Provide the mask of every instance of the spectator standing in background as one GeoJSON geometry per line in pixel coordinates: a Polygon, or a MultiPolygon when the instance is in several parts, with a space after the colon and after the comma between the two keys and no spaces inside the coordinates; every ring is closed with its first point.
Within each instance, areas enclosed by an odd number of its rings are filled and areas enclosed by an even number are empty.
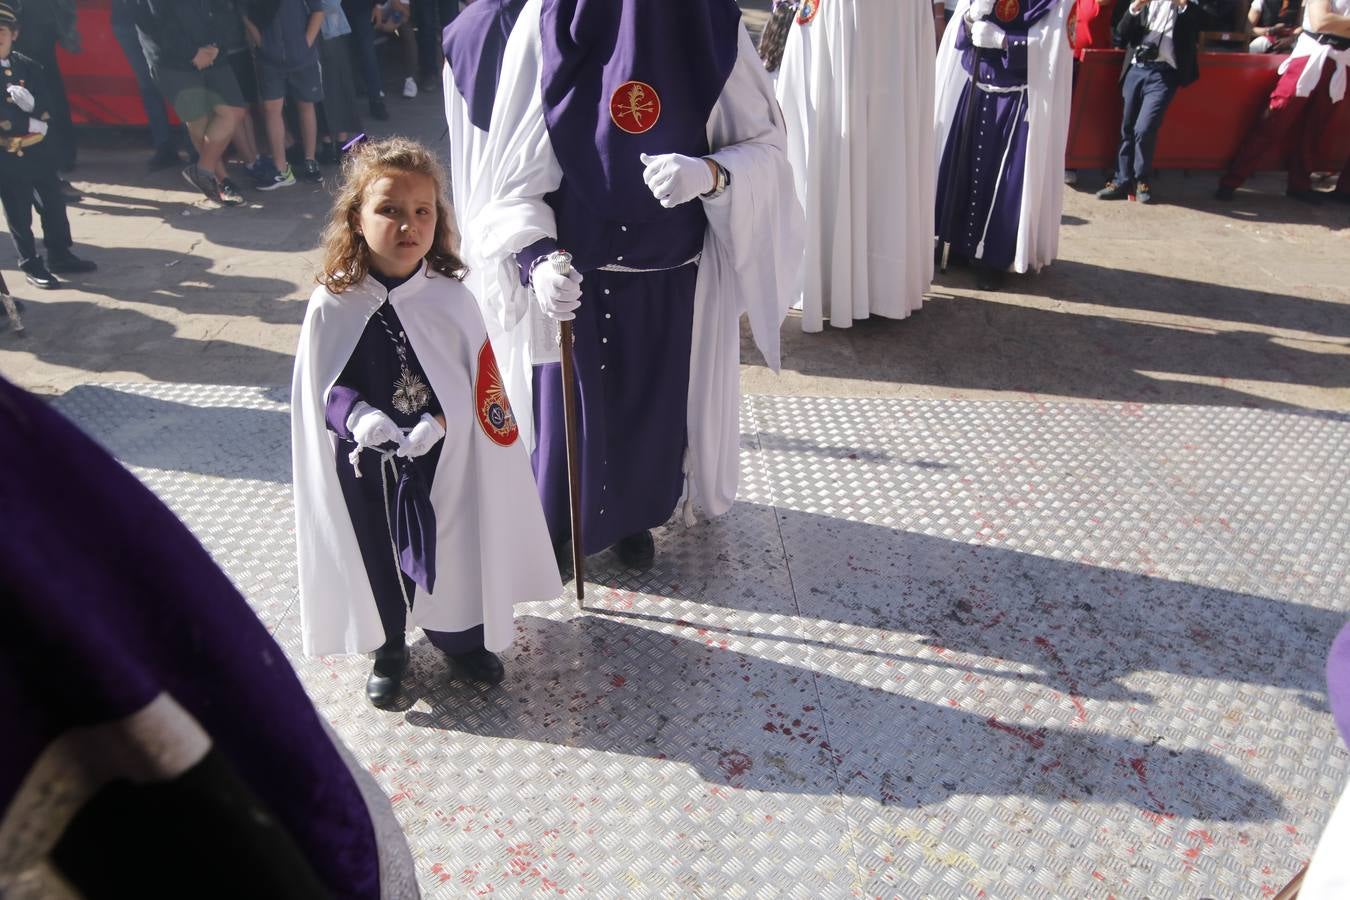
{"type": "Polygon", "coordinates": [[[148,126],[149,134],[154,151],[147,164],[149,169],[154,170],[181,165],[178,149],[178,138],[169,120],[164,99],[153,79],[138,37],[135,19],[135,0],[113,0],[110,17],[113,33],[135,75],[148,126]]]}
{"type": "Polygon", "coordinates": [[[44,145],[46,135],[50,133],[50,114],[46,107],[49,92],[42,67],[13,48],[21,31],[13,2],[0,2],[0,131],[5,137],[0,143],[0,202],[27,281],[37,288],[52,289],[61,286],[52,271],[77,273],[93,271],[96,265],[71,254],[72,241],[65,203],[57,176],[55,158],[44,145]],[[31,224],[35,197],[38,202],[47,260],[38,255],[31,224]]]}
{"type": "Polygon", "coordinates": [[[324,100],[320,108],[321,127],[323,138],[318,149],[316,159],[321,163],[335,164],[339,161],[339,148],[362,127],[356,101],[354,77],[351,62],[350,41],[351,27],[343,11],[340,0],[325,0],[325,18],[321,30],[320,59],[324,90],[324,100]]]}
{"type": "Polygon", "coordinates": [[[341,0],[342,8],[351,29],[351,52],[358,71],[364,85],[370,113],[373,119],[384,121],[389,118],[383,92],[381,71],[374,42],[375,32],[373,21],[374,15],[374,0],[341,0]]]}
{"type": "Polygon", "coordinates": [[[440,86],[441,64],[443,60],[441,43],[443,30],[459,13],[459,0],[411,0],[413,21],[415,25],[419,64],[417,77],[420,90],[433,90],[440,86]]]}
{"type": "Polygon", "coordinates": [[[1121,136],[1116,174],[1095,196],[1104,200],[1126,199],[1132,188],[1139,202],[1150,203],[1152,199],[1150,180],[1156,139],[1166,111],[1178,88],[1191,84],[1198,78],[1198,41],[1201,21],[1197,5],[1185,0],[1134,0],[1115,28],[1117,41],[1126,47],[1126,57],[1120,80],[1124,102],[1121,136]]]}
{"type": "MultiPolygon", "coordinates": [[[[1268,149],[1289,140],[1286,195],[1306,203],[1319,203],[1324,196],[1313,189],[1311,179],[1314,156],[1327,122],[1332,118],[1337,103],[1344,102],[1350,58],[1350,0],[1312,0],[1306,5],[1301,32],[1290,57],[1280,66],[1280,78],[1270,96],[1267,109],[1249,133],[1220,182],[1215,197],[1222,201],[1232,200],[1237,189],[1252,175],[1268,149]]],[[[1336,189],[1329,199],[1350,204],[1350,160],[1347,160],[1336,189]]]]}
{"type": "Polygon", "coordinates": [[[411,16],[411,8],[407,0],[386,0],[386,2],[375,5],[374,14],[375,30],[389,35],[397,40],[404,74],[402,96],[406,99],[414,99],[419,91],[417,76],[419,51],[411,16]]]}
{"type": "Polygon", "coordinates": [[[244,202],[236,187],[227,178],[222,158],[245,112],[243,96],[227,59],[222,56],[218,42],[225,31],[229,12],[219,5],[178,0],[140,0],[136,22],[145,57],[156,84],[186,124],[200,159],[182,170],[183,177],[208,198],[231,206],[244,202]]]}
{"type": "Polygon", "coordinates": [[[318,41],[324,18],[324,0],[263,0],[248,6],[246,25],[258,50],[260,88],[272,161],[279,167],[270,183],[258,185],[260,190],[268,191],[294,185],[296,177],[285,155],[285,130],[283,107],[287,97],[295,103],[303,152],[300,177],[317,183],[322,177],[316,160],[317,124],[315,105],[324,98],[319,59],[318,41]]]}
{"type": "Polygon", "coordinates": [[[10,4],[22,12],[24,38],[22,51],[42,67],[46,78],[50,119],[48,133],[44,142],[59,172],[69,172],[74,168],[76,160],[76,142],[65,85],[57,60],[57,44],[69,52],[78,54],[80,47],[74,0],[28,0],[28,2],[10,4]]]}

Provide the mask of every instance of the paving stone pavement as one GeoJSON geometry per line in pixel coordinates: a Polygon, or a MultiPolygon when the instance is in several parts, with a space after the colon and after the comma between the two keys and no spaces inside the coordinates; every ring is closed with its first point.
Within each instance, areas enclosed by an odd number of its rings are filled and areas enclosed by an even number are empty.
{"type": "Polygon", "coordinates": [[[657,566],[638,576],[607,554],[594,558],[585,612],[572,596],[518,607],[518,634],[501,688],[482,692],[454,679],[436,650],[418,640],[404,708],[380,713],[364,703],[365,659],[301,657],[294,577],[286,389],[251,386],[108,384],[77,386],[54,401],[162,497],[193,529],[272,629],[319,708],[392,797],[428,896],[1178,898],[1271,896],[1309,855],[1350,767],[1326,707],[1322,659],[1350,604],[1350,417],[1339,414],[1206,406],[874,398],[744,397],[741,500],[726,517],[690,530],[670,525],[657,534],[657,566]]]}

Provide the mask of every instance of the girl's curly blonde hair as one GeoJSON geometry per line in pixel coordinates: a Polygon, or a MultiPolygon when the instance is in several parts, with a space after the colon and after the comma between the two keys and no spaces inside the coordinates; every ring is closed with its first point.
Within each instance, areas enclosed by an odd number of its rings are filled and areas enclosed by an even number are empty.
{"type": "Polygon", "coordinates": [[[346,155],[343,162],[341,184],[328,222],[322,235],[323,259],[322,270],[315,280],[336,294],[364,280],[368,273],[370,252],[363,237],[357,233],[357,221],[367,188],[380,177],[396,173],[420,174],[429,178],[435,183],[437,221],[432,245],[426,256],[428,270],[461,280],[466,269],[456,252],[457,236],[454,230],[450,210],[444,199],[445,173],[431,150],[416,141],[396,137],[362,144],[346,155]]]}

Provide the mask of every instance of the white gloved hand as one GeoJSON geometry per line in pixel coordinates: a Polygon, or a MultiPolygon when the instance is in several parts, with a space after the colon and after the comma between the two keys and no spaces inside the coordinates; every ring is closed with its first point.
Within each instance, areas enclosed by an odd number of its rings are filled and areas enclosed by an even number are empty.
{"type": "Polygon", "coordinates": [[[397,424],[385,413],[363,401],[356,404],[348,417],[347,424],[355,442],[362,448],[377,448],[386,443],[396,443],[402,448],[405,444],[405,436],[397,424]]]}
{"type": "Polygon", "coordinates": [[[39,119],[30,117],[29,122],[29,133],[36,133],[44,135],[48,133],[48,123],[39,119]]]}
{"type": "Polygon", "coordinates": [[[648,155],[644,153],[639,157],[645,166],[643,177],[650,191],[663,207],[672,208],[695,199],[713,190],[716,183],[714,175],[705,159],[677,154],[648,155]]]}
{"type": "Polygon", "coordinates": [[[966,15],[972,22],[982,20],[988,17],[992,12],[995,4],[995,0],[971,0],[966,15]]]}
{"type": "Polygon", "coordinates": [[[1000,50],[1005,46],[1006,34],[1002,28],[990,22],[984,20],[980,20],[973,23],[970,28],[970,35],[973,45],[978,48],[1000,50]]]}
{"type": "Polygon", "coordinates": [[[410,458],[422,456],[433,448],[435,444],[445,436],[445,430],[432,415],[424,412],[419,422],[408,434],[404,445],[398,450],[397,455],[406,458],[410,458]]]}
{"type": "Polygon", "coordinates": [[[576,311],[580,305],[582,275],[574,270],[565,275],[557,272],[548,259],[544,258],[535,265],[531,274],[531,283],[535,297],[545,315],[558,321],[567,321],[575,318],[576,311]]]}
{"type": "Polygon", "coordinates": [[[7,93],[14,103],[24,112],[32,112],[35,106],[35,101],[33,96],[27,88],[21,85],[12,84],[7,86],[7,93]]]}

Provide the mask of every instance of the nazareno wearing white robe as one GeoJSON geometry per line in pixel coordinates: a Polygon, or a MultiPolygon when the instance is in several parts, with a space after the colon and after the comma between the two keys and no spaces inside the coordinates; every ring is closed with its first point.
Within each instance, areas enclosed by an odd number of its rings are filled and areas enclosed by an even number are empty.
{"type": "MultiPolygon", "coordinates": [[[[1063,0],[1028,30],[1026,37],[1027,86],[1025,163],[1013,260],[1010,268],[1017,273],[1037,271],[1057,258],[1063,199],[1063,180],[1072,87],[1072,54],[1065,25],[1073,0],[1063,0]]],[[[941,41],[937,57],[934,126],[936,160],[941,160],[949,137],[961,131],[953,128],[957,106],[970,79],[962,64],[962,53],[955,45],[963,29],[957,26],[969,6],[969,0],[961,0],[941,41]]]]}
{"type": "MultiPolygon", "coordinates": [[[[691,524],[699,513],[712,517],[726,512],[735,500],[738,485],[740,316],[748,316],[753,337],[767,364],[776,371],[780,364],[779,329],[789,306],[803,243],[802,212],[796,199],[786,155],[784,126],[771,83],[743,26],[738,24],[736,60],[706,124],[709,156],[730,173],[730,187],[718,197],[701,201],[708,224],[696,275],[686,417],[684,520],[691,524]]],[[[541,239],[558,238],[555,214],[544,198],[562,183],[563,171],[550,139],[541,93],[541,0],[528,0],[508,44],[485,149],[482,175],[474,185],[473,220],[464,222],[466,262],[489,280],[480,299],[486,315],[500,321],[514,348],[534,364],[548,361],[552,324],[544,321],[521,278],[515,254],[541,239]]],[[[517,382],[508,371],[508,390],[525,436],[533,392],[527,369],[517,382]]]]}
{"type": "Polygon", "coordinates": [[[789,32],[775,89],[787,126],[789,159],[806,216],[807,234],[800,300],[803,331],[820,332],[825,322],[840,328],[874,315],[901,320],[920,307],[933,276],[933,185],[935,177],[934,147],[929,137],[934,98],[934,35],[932,9],[928,0],[821,0],[804,7],[789,32]]]}
{"type": "Polygon", "coordinates": [[[292,390],[292,447],[300,601],[304,651],[311,655],[366,653],[385,645],[386,637],[335,465],[337,437],[325,423],[326,400],[373,315],[388,298],[447,420],[429,493],[435,516],[435,568],[438,573],[431,595],[417,586],[406,623],[436,632],[464,632],[481,625],[485,649],[495,652],[507,648],[514,638],[513,603],[554,599],[563,591],[534,487],[525,447],[512,423],[477,304],[466,287],[457,280],[423,266],[390,292],[371,276],[338,295],[321,286],[311,296],[299,340],[292,390]],[[492,402],[506,413],[493,421],[492,402]]]}

